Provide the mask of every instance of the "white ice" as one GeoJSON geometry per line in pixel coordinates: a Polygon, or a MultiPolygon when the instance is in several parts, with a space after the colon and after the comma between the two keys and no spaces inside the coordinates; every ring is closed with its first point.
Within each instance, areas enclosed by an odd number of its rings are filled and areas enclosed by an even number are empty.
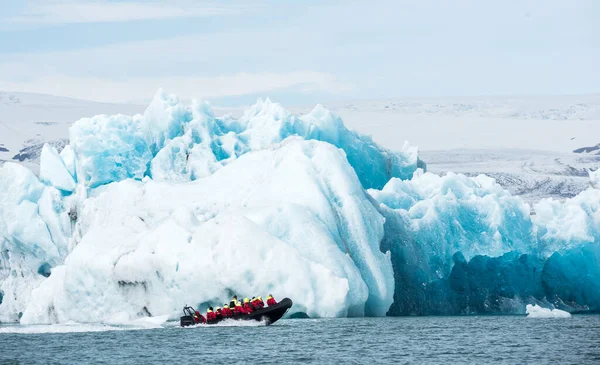
{"type": "Polygon", "coordinates": [[[233,292],[244,296],[265,295],[272,292],[279,298],[289,297],[294,299],[294,311],[301,311],[313,316],[384,315],[392,302],[394,280],[390,258],[378,250],[383,233],[383,219],[369,200],[354,172],[341,151],[327,143],[292,138],[265,150],[246,154],[208,177],[187,183],[125,180],[96,190],[83,204],[76,230],[81,238],[62,266],[54,268],[50,277],[32,293],[33,297],[23,315],[20,323],[105,322],[116,316],[121,320],[134,320],[145,310],[153,314],[178,318],[183,304],[225,303],[233,292]]]}
{"type": "MultiPolygon", "coordinates": [[[[470,177],[458,174],[435,175],[418,170],[417,149],[401,142],[396,153],[345,127],[338,116],[319,106],[302,115],[294,115],[269,100],[260,101],[241,117],[217,117],[206,103],[181,104],[176,97],[160,92],[143,115],[101,115],[77,121],[70,130],[71,142],[59,155],[49,145],[43,149],[40,179],[23,167],[9,162],[0,167],[0,295],[0,321],[20,321],[25,324],[85,322],[104,323],[127,323],[148,315],[177,319],[184,303],[203,309],[226,302],[233,293],[243,296],[274,294],[279,298],[290,296],[295,304],[292,310],[314,316],[384,315],[392,303],[395,283],[390,254],[380,251],[381,240],[387,236],[392,244],[414,243],[418,265],[430,265],[432,281],[448,274],[454,253],[461,250],[467,259],[476,255],[497,256],[512,250],[544,256],[585,243],[597,242],[600,235],[600,190],[591,188],[566,201],[543,200],[532,208],[486,176],[470,177]],[[49,279],[43,276],[45,267],[51,267],[49,279]]],[[[592,185],[597,182],[597,173],[590,173],[592,185]]]]}
{"type": "MultiPolygon", "coordinates": [[[[76,184],[72,175],[55,148],[47,144],[45,144],[42,149],[40,161],[40,172],[39,177],[41,181],[60,190],[67,192],[71,192],[75,190],[76,184]]],[[[65,152],[65,157],[68,158],[70,149],[65,152]]]]}
{"type": "Polygon", "coordinates": [[[526,307],[527,318],[571,318],[571,313],[558,309],[551,309],[545,308],[535,305],[530,305],[529,303],[526,307]]]}

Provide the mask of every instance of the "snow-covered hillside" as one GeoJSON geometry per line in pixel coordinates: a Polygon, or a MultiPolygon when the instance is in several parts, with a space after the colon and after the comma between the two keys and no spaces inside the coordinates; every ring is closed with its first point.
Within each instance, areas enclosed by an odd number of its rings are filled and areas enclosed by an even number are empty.
{"type": "MultiPolygon", "coordinates": [[[[433,98],[411,98],[324,103],[325,107],[341,116],[346,125],[364,134],[371,135],[376,142],[390,149],[400,150],[406,141],[419,147],[420,153],[430,172],[443,173],[449,171],[461,172],[471,176],[483,173],[496,178],[501,185],[530,202],[535,202],[541,197],[564,198],[574,196],[589,185],[586,169],[600,168],[600,155],[597,146],[600,142],[600,95],[578,96],[508,97],[433,98]]],[[[107,104],[36,94],[0,92],[0,161],[19,161],[37,173],[39,169],[39,156],[43,142],[50,142],[60,150],[68,139],[68,126],[78,119],[99,114],[134,114],[143,112],[146,106],[121,104],[107,104]]],[[[216,115],[228,114],[238,117],[243,114],[244,108],[214,108],[216,115]]],[[[311,107],[290,107],[291,112],[308,113],[311,107]]]]}
{"type": "Polygon", "coordinates": [[[349,126],[370,131],[378,142],[388,146],[405,139],[414,144],[418,144],[421,150],[480,149],[516,149],[569,152],[582,147],[593,146],[600,143],[598,135],[600,116],[600,95],[585,95],[583,96],[555,96],[511,98],[503,97],[442,98],[432,99],[398,99],[352,102],[348,103],[325,103],[326,107],[342,116],[349,126]]]}

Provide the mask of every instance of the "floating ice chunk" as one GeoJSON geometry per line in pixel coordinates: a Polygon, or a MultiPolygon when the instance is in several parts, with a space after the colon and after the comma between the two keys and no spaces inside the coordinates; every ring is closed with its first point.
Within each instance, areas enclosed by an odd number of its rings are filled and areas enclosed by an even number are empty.
{"type": "Polygon", "coordinates": [[[527,318],[571,318],[571,314],[565,311],[557,309],[551,309],[545,308],[535,305],[530,305],[530,304],[526,306],[527,318]]]}
{"type": "MultiPolygon", "coordinates": [[[[72,175],[55,148],[48,144],[44,144],[41,152],[40,163],[40,172],[39,174],[40,180],[65,192],[71,192],[75,189],[76,185],[72,175]]],[[[65,155],[68,159],[70,153],[66,151],[65,155]]]]}
{"type": "Polygon", "coordinates": [[[21,323],[104,322],[113,318],[132,320],[143,315],[168,313],[171,318],[178,318],[183,304],[191,304],[201,310],[209,303],[220,304],[228,300],[232,291],[244,297],[272,292],[279,298],[290,297],[295,303],[293,310],[307,313],[311,316],[384,315],[392,302],[394,283],[390,257],[379,250],[379,243],[383,236],[383,219],[364,192],[356,175],[340,150],[326,143],[292,138],[269,149],[243,155],[211,175],[193,182],[179,183],[128,180],[96,189],[82,206],[76,230],[82,237],[62,266],[54,267],[51,276],[32,292],[33,298],[24,313],[21,323]]]}

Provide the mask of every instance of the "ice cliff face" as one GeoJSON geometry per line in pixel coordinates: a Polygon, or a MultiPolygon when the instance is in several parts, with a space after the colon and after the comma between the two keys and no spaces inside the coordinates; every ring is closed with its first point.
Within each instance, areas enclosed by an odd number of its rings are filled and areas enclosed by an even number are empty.
{"type": "Polygon", "coordinates": [[[294,298],[293,312],[304,312],[311,316],[339,316],[524,312],[527,303],[552,305],[571,310],[600,309],[599,267],[600,201],[597,173],[590,172],[592,188],[567,201],[543,200],[533,209],[485,176],[471,178],[454,174],[439,176],[424,172],[415,148],[405,145],[399,153],[386,150],[367,138],[345,128],[341,119],[319,106],[307,115],[293,115],[270,101],[259,101],[240,118],[216,117],[206,103],[181,104],[176,97],[159,92],[143,116],[102,115],[77,121],[70,130],[70,142],[59,155],[52,146],[43,147],[39,178],[23,167],[9,163],[0,168],[0,321],[31,323],[127,321],[141,316],[166,314],[175,319],[185,303],[204,308],[226,302],[232,294],[250,296],[269,293],[294,298]]]}
{"type": "Polygon", "coordinates": [[[443,176],[418,171],[411,180],[392,179],[382,190],[368,190],[379,203],[379,209],[386,219],[382,250],[391,250],[396,282],[394,301],[389,313],[396,315],[428,314],[523,313],[527,302],[559,307],[573,311],[600,308],[600,247],[597,242],[600,235],[600,190],[590,188],[572,199],[561,202],[550,199],[540,201],[534,208],[535,215],[531,214],[532,209],[519,198],[511,196],[490,178],[483,176],[473,178],[449,173],[443,176]]]}

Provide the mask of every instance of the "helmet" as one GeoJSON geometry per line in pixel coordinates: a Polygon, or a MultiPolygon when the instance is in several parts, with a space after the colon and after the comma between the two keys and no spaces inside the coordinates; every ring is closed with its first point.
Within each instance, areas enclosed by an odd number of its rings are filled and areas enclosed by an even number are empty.
{"type": "Polygon", "coordinates": [[[244,298],[244,303],[248,303],[249,301],[249,299],[248,298],[244,298]]]}

